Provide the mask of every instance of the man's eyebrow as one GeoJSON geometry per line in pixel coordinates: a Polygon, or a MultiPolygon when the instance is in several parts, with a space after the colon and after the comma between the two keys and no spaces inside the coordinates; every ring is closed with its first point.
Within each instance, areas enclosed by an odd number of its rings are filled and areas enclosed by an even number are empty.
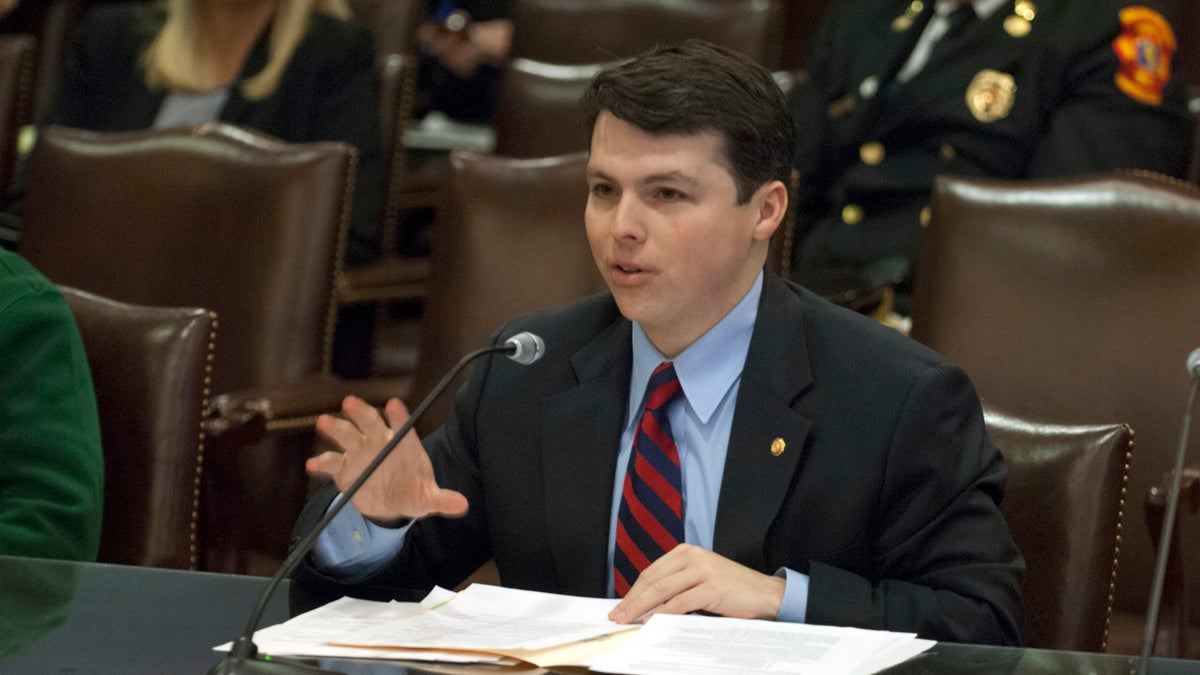
{"type": "MultiPolygon", "coordinates": [[[[690,184],[695,184],[699,181],[691,176],[680,171],[670,171],[658,173],[650,174],[637,179],[639,184],[651,184],[663,182],[680,182],[690,184]]],[[[589,168],[586,175],[590,178],[594,178],[612,182],[617,182],[613,178],[600,169],[589,168]]]]}
{"type": "Polygon", "coordinates": [[[589,167],[586,172],[587,178],[594,178],[601,179],[606,181],[613,182],[612,178],[604,172],[598,169],[593,168],[589,167]]]}
{"type": "Polygon", "coordinates": [[[671,171],[667,172],[652,174],[641,178],[639,182],[643,184],[650,184],[662,182],[680,182],[690,184],[695,184],[698,182],[696,178],[692,176],[679,171],[671,171]]]}

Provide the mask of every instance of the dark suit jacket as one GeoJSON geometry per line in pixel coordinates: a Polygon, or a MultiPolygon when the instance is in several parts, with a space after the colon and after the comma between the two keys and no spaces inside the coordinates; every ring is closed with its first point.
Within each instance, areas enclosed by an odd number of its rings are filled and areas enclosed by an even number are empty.
{"type": "MultiPolygon", "coordinates": [[[[377,248],[378,230],[382,207],[383,163],[381,144],[379,91],[372,38],[364,29],[322,14],[314,14],[307,33],[297,46],[273,94],[254,102],[243,97],[239,84],[264,68],[268,55],[267,30],[253,48],[218,118],[222,121],[249,127],[289,142],[343,141],[359,149],[347,261],[353,264],[369,261],[377,248]]],[[[85,20],[65,66],[62,81],[48,123],[105,132],[138,130],[151,127],[167,92],[147,88],[139,60],[166,17],[158,7],[136,4],[97,7],[85,20]]]]}
{"type": "MultiPolygon", "coordinates": [[[[796,286],[768,273],[738,396],[714,533],[714,551],[767,574],[783,566],[811,575],[809,622],[911,631],[936,639],[1009,644],[1019,642],[1021,560],[998,509],[1005,473],[1003,459],[987,438],[977,397],[964,374],[912,340],[850,312],[832,306],[796,286]],[[775,438],[784,439],[787,449],[777,458],[769,451],[775,438]]],[[[446,425],[425,440],[440,484],[465,493],[472,508],[462,519],[427,518],[414,524],[401,555],[372,578],[352,586],[330,579],[306,563],[295,574],[293,588],[303,597],[386,596],[401,588],[452,587],[493,556],[505,586],[590,596],[604,596],[607,580],[606,547],[618,445],[625,416],[631,364],[630,326],[608,294],[510,323],[498,333],[497,341],[527,329],[545,338],[546,356],[526,368],[500,357],[479,362],[446,425]]],[[[294,534],[308,531],[333,497],[329,489],[309,502],[294,534]]]]}
{"type": "MultiPolygon", "coordinates": [[[[905,31],[892,30],[893,21],[904,14],[911,0],[843,0],[830,9],[814,46],[809,81],[792,92],[790,104],[798,132],[797,168],[801,187],[797,207],[796,280],[812,284],[831,279],[864,279],[872,285],[897,284],[906,292],[920,249],[923,209],[928,206],[934,175],[948,174],[1015,179],[1067,176],[1129,167],[1182,175],[1193,121],[1187,111],[1184,80],[1175,68],[1160,105],[1142,103],[1121,91],[1115,81],[1120,63],[1112,44],[1124,30],[1118,12],[1127,5],[1159,6],[1158,0],[1038,0],[1029,33],[1017,38],[1004,27],[1015,11],[1008,1],[994,14],[944,38],[923,70],[907,83],[897,83],[893,76],[910,54],[923,23],[917,20],[905,31]],[[986,69],[1010,75],[1015,88],[1010,110],[998,120],[977,120],[966,100],[972,83],[986,69]],[[852,206],[849,224],[843,217],[845,207],[852,206]],[[873,151],[861,152],[867,143],[878,144],[873,151]]],[[[927,15],[935,3],[925,2],[927,15]]]]}

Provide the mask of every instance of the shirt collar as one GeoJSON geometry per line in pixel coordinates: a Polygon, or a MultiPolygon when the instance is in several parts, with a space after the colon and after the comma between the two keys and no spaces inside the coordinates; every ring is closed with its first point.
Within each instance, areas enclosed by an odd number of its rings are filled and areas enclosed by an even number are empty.
{"type": "MultiPolygon", "coordinates": [[[[987,19],[1009,0],[975,0],[972,4],[974,11],[979,19],[987,19]]],[[[956,0],[938,0],[935,10],[937,14],[944,16],[948,14],[958,7],[956,0]]]]}
{"type": "MultiPolygon", "coordinates": [[[[724,318],[675,358],[673,362],[685,397],[702,424],[706,424],[729,389],[742,373],[757,314],[764,276],[761,271],[751,288],[740,302],[724,318]]],[[[632,331],[632,347],[633,357],[631,381],[629,419],[636,417],[643,406],[642,399],[646,385],[654,369],[666,359],[654,346],[636,321],[632,331]]]]}

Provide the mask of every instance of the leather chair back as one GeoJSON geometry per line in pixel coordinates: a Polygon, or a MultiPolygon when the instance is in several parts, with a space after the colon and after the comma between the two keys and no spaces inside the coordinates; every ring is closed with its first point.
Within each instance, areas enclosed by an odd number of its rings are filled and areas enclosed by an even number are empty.
{"type": "Polygon", "coordinates": [[[353,149],[341,143],[288,144],[227,124],[107,134],[52,127],[43,130],[31,158],[20,252],[52,280],[126,302],[156,306],[201,306],[214,309],[222,316],[223,332],[212,380],[216,392],[278,385],[307,374],[330,369],[333,284],[344,242],[353,171],[353,149]]]}
{"type": "Polygon", "coordinates": [[[1133,446],[1133,432],[1127,424],[1076,426],[1035,423],[985,408],[985,423],[990,436],[1005,458],[1009,471],[1002,510],[1027,567],[1023,585],[1025,634],[1029,648],[1098,652],[1106,647],[1120,548],[1123,508],[1133,446]]]}
{"type": "MultiPolygon", "coordinates": [[[[1188,383],[1184,360],[1200,341],[1200,189],[1179,181],[1141,172],[1028,182],[941,177],[935,183],[931,223],[925,233],[914,298],[912,336],[964,367],[984,400],[1019,416],[1069,423],[1124,420],[1137,430],[1139,453],[1131,471],[1128,522],[1115,598],[1119,609],[1145,612],[1155,552],[1143,524],[1147,491],[1172,465],[1188,383]]],[[[1191,559],[1187,568],[1200,570],[1200,559],[1191,559]]]]}
{"type": "Polygon", "coordinates": [[[516,0],[513,9],[514,34],[512,56],[559,64],[595,63],[629,58],[652,47],[689,38],[698,38],[737,50],[770,69],[779,67],[782,40],[782,2],[778,0],[677,0],[669,3],[658,0],[516,0]]]}
{"type": "Polygon", "coordinates": [[[99,557],[101,562],[197,570],[201,557],[198,526],[200,480],[205,446],[201,423],[209,392],[208,382],[217,326],[215,313],[195,308],[150,307],[126,304],[67,287],[60,287],[79,327],[89,363],[99,411],[105,468],[104,508],[99,557]]]}
{"type": "MultiPolygon", "coordinates": [[[[537,159],[515,159],[464,152],[454,152],[447,208],[439,210],[434,236],[430,288],[422,319],[420,347],[412,402],[414,406],[464,353],[485,345],[488,335],[504,322],[539,309],[562,305],[604,289],[603,281],[593,262],[584,228],[584,210],[586,199],[586,157],[583,153],[537,159]]],[[[430,407],[418,426],[424,434],[438,427],[453,403],[452,390],[430,407]]]]}
{"type": "MultiPolygon", "coordinates": [[[[234,392],[288,389],[303,379],[329,373],[333,327],[334,280],[340,272],[354,178],[354,149],[342,143],[288,144],[229,125],[215,124],[198,127],[106,134],[51,127],[44,129],[30,159],[20,252],[53,281],[131,303],[153,306],[202,306],[220,313],[223,328],[212,377],[214,404],[234,392]]],[[[209,429],[208,465],[203,478],[202,534],[205,544],[204,569],[246,572],[264,556],[268,570],[286,552],[288,533],[304,501],[309,483],[302,464],[313,448],[312,417],[286,418],[268,399],[256,408],[268,435],[257,425],[243,435],[223,427],[209,429]],[[271,476],[271,490],[263,490],[264,476],[271,476]]]]}
{"type": "Polygon", "coordinates": [[[0,19],[0,32],[10,36],[29,36],[34,40],[28,93],[30,97],[32,119],[40,119],[48,112],[54,95],[71,38],[82,21],[91,4],[91,0],[55,0],[51,2],[19,2],[0,19]]]}
{"type": "Polygon", "coordinates": [[[579,106],[579,99],[605,64],[563,65],[516,58],[510,62],[501,79],[494,123],[496,134],[495,154],[513,157],[544,157],[587,150],[590,143],[590,134],[579,106]]]}

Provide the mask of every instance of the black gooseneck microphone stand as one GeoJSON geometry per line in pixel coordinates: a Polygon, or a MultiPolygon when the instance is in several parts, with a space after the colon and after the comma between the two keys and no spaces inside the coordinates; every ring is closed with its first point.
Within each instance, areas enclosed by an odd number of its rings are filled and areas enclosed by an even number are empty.
{"type": "Polygon", "coordinates": [[[411,429],[415,422],[450,382],[467,364],[486,354],[504,352],[511,359],[525,366],[541,358],[544,352],[544,345],[540,337],[524,331],[508,339],[503,345],[487,347],[468,353],[443,377],[355,481],[345,490],[343,499],[327,511],[316,524],[296,545],[271,579],[250,616],[241,635],[233,645],[228,655],[209,670],[207,675],[339,675],[334,671],[329,671],[293,661],[261,655],[253,640],[253,635],[258,626],[269,600],[283,579],[294,570],[309,552],[320,534],[345,506],[411,429]]]}
{"type": "MultiPolygon", "coordinates": [[[[1191,416],[1200,382],[1200,349],[1193,350],[1187,360],[1187,369],[1191,384],[1182,423],[1181,434],[1167,498],[1167,504],[1155,563],[1150,600],[1144,630],[1142,651],[1136,671],[1140,675],[1144,675],[1147,671],[1157,632],[1157,624],[1164,584],[1169,550],[1174,529],[1182,477],[1190,431],[1191,416]]],[[[1186,626],[1180,628],[1186,630],[1186,626]]]]}

